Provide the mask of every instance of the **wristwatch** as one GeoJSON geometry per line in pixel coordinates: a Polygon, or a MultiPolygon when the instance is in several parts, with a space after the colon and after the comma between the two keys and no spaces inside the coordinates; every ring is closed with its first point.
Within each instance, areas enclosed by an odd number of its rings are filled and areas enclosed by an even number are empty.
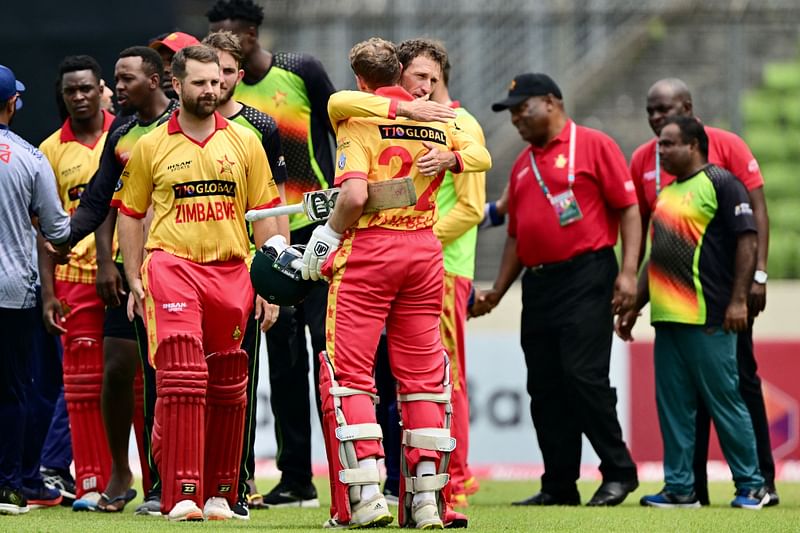
{"type": "Polygon", "coordinates": [[[754,273],[754,281],[759,284],[763,284],[762,285],[766,284],[768,279],[768,273],[762,270],[756,270],[754,273]]]}

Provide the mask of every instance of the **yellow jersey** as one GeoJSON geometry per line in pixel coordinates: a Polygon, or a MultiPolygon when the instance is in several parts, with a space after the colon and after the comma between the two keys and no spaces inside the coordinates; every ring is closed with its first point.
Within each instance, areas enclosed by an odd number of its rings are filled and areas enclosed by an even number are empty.
{"type": "MultiPolygon", "coordinates": [[[[84,144],[77,139],[71,127],[71,119],[67,118],[62,127],[43,141],[39,148],[47,158],[55,174],[59,196],[66,211],[72,216],[80,201],[80,195],[97,170],[109,129],[114,119],[114,115],[102,110],[104,119],[102,134],[96,138],[93,144],[84,144]]],[[[91,284],[95,282],[97,269],[96,258],[96,248],[94,235],[89,235],[72,249],[68,264],[55,266],[55,279],[66,282],[91,284]]]]}
{"type": "Polygon", "coordinates": [[[214,115],[215,129],[206,140],[197,142],[184,134],[178,121],[179,111],[175,111],[167,122],[141,138],[135,145],[121,177],[119,186],[120,210],[126,215],[138,218],[144,217],[152,202],[154,215],[145,247],[148,251],[158,249],[198,263],[246,259],[249,254],[249,240],[244,215],[247,210],[271,207],[281,202],[263,149],[256,135],[246,128],[226,120],[218,112],[214,115]]]}

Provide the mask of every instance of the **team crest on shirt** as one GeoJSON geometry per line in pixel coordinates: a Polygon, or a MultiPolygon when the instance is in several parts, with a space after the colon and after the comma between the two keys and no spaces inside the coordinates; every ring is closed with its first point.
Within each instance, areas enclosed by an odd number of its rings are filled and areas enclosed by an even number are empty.
{"type": "Polygon", "coordinates": [[[567,163],[567,158],[563,155],[565,154],[559,154],[556,159],[554,164],[555,168],[562,169],[566,167],[567,163]]]}
{"type": "Polygon", "coordinates": [[[344,170],[344,169],[346,165],[346,155],[343,153],[341,153],[337,163],[337,166],[339,170],[344,170]]]}
{"type": "Polygon", "coordinates": [[[235,340],[239,340],[241,338],[242,334],[242,333],[239,326],[237,325],[234,330],[232,334],[232,338],[235,340]]]}
{"type": "Polygon", "coordinates": [[[684,206],[690,206],[693,200],[693,196],[694,196],[692,191],[688,191],[683,197],[681,201],[681,205],[684,206]]]}
{"type": "Polygon", "coordinates": [[[278,107],[281,105],[286,103],[286,98],[287,100],[288,93],[280,91],[276,91],[273,97],[272,98],[273,101],[275,106],[278,107]]]}
{"type": "Polygon", "coordinates": [[[222,174],[226,173],[233,174],[232,168],[236,163],[228,160],[227,155],[223,155],[222,159],[217,160],[221,167],[219,172],[222,174]]]}

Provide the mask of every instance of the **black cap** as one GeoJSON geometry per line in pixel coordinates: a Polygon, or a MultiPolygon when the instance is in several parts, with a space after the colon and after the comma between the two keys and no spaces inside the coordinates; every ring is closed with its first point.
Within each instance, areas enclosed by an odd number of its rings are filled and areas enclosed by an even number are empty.
{"type": "Polygon", "coordinates": [[[561,100],[562,96],[559,86],[548,75],[541,73],[526,73],[517,76],[513,79],[509,86],[507,98],[492,105],[492,110],[496,112],[502,111],[515,106],[521,103],[530,97],[535,96],[542,96],[550,94],[561,100]]]}

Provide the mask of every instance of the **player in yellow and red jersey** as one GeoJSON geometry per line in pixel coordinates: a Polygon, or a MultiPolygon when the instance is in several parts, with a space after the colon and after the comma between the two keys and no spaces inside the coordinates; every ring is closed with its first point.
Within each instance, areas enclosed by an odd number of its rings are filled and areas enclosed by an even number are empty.
{"type": "MultiPolygon", "coordinates": [[[[443,500],[437,495],[447,484],[447,458],[454,445],[449,433],[449,370],[439,334],[443,281],[441,245],[433,233],[436,191],[447,169],[481,171],[490,168],[489,152],[453,125],[382,119],[352,119],[338,125],[337,184],[342,188],[329,223],[314,230],[303,260],[303,275],[315,280],[321,275],[330,278],[327,324],[327,350],[320,378],[320,391],[323,402],[323,426],[330,467],[333,503],[327,527],[359,527],[387,525],[392,519],[378,485],[377,459],[383,456],[380,427],[375,424],[373,365],[381,330],[386,326],[391,368],[398,381],[404,431],[400,524],[421,527],[442,527],[440,516],[443,500]],[[419,199],[415,205],[363,215],[368,183],[412,176],[419,199]]],[[[377,38],[357,44],[349,53],[359,89],[405,101],[414,100],[412,95],[396,85],[401,69],[393,44],[377,38]]],[[[427,69],[438,80],[447,55],[422,56],[427,69]]]]}
{"type": "MultiPolygon", "coordinates": [[[[200,44],[178,51],[172,63],[173,84],[181,100],[180,107],[166,123],[139,139],[121,177],[119,230],[127,278],[135,298],[137,312],[145,317],[150,359],[156,369],[157,395],[152,451],[162,478],[161,510],[173,521],[232,518],[230,506],[236,504],[239,461],[242,443],[247,375],[247,354],[239,348],[254,296],[245,261],[249,254],[249,241],[244,216],[245,210],[276,205],[280,201],[265,154],[256,136],[248,129],[229,122],[216,112],[219,96],[220,67],[216,51],[200,44]],[[152,203],[154,217],[144,244],[144,215],[152,203]],[[143,265],[143,247],[149,252],[143,265]]],[[[278,231],[274,220],[266,219],[253,224],[254,240],[259,246],[278,231]]]]}
{"type": "MultiPolygon", "coordinates": [[[[68,264],[55,266],[46,253],[40,253],[43,300],[46,324],[50,330],[61,334],[64,348],[63,361],[65,399],[69,415],[76,475],[77,499],[72,508],[78,510],[94,508],[109,478],[111,459],[104,429],[100,400],[103,380],[103,325],[105,308],[95,289],[95,279],[97,270],[95,240],[89,236],[74,247],[68,264]]],[[[100,108],[100,66],[90,56],[69,56],[60,64],[62,95],[69,115],[62,127],[47,138],[40,147],[53,168],[63,206],[71,215],[77,206],[82,192],[97,169],[108,131],[114,116],[100,108]]]]}

